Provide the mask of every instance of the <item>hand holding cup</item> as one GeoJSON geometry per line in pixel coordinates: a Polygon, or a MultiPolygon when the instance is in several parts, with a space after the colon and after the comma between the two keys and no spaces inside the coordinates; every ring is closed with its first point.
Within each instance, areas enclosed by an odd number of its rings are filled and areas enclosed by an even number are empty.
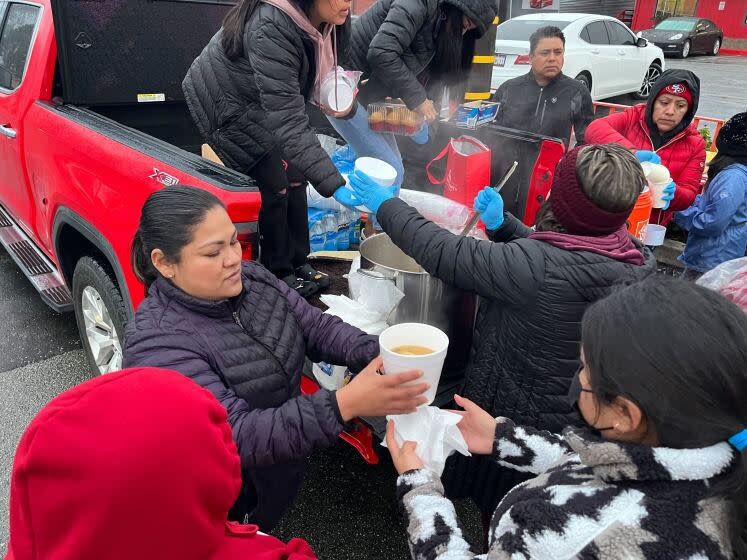
{"type": "Polygon", "coordinates": [[[381,416],[407,414],[415,411],[418,406],[427,403],[424,393],[430,388],[427,383],[422,382],[423,371],[410,370],[390,375],[382,375],[380,371],[383,365],[383,358],[379,357],[374,360],[345,386],[336,392],[337,403],[342,417],[346,422],[360,416],[381,416]]]}

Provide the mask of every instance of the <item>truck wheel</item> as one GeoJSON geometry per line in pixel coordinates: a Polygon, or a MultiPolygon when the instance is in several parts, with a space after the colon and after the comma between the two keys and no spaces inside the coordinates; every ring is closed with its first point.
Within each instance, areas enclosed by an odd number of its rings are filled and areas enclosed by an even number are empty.
{"type": "Polygon", "coordinates": [[[75,314],[80,336],[92,374],[97,375],[119,370],[122,364],[122,339],[126,322],[126,311],[120,292],[107,269],[93,257],[83,257],[77,262],[73,276],[72,288],[75,314]]]}

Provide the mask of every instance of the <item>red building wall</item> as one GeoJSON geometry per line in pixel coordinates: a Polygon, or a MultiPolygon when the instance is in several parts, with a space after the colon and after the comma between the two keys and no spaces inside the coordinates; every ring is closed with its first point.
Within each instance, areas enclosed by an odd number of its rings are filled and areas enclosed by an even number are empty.
{"type": "Polygon", "coordinates": [[[747,26],[745,19],[747,16],[747,0],[724,0],[724,10],[719,11],[718,8],[721,2],[718,0],[701,0],[698,4],[696,10],[696,15],[714,21],[724,32],[725,38],[736,39],[747,39],[747,26]]]}
{"type": "MultiPolygon", "coordinates": [[[[724,31],[724,49],[747,50],[747,0],[698,0],[694,16],[710,19],[724,31]],[[719,10],[719,6],[723,2],[723,10],[719,10]]],[[[637,0],[632,25],[632,30],[637,31],[649,28],[654,24],[653,16],[658,0],[637,0]]]]}

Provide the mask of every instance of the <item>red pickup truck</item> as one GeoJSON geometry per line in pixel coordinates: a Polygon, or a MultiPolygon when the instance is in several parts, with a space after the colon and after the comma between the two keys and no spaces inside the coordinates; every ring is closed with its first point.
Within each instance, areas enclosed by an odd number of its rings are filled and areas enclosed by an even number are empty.
{"type": "Polygon", "coordinates": [[[180,84],[188,66],[219,26],[230,2],[176,2],[133,0],[118,2],[21,1],[0,1],[0,241],[46,302],[60,312],[73,310],[91,366],[102,373],[120,368],[121,360],[120,338],[124,326],[143,297],[143,289],[130,267],[130,247],[143,202],[151,192],[168,184],[190,184],[209,190],[223,200],[239,230],[246,257],[250,259],[261,198],[255,185],[245,176],[203,159],[199,154],[201,141],[181,97],[180,84]],[[161,29],[166,21],[179,27],[178,32],[161,29]]]}

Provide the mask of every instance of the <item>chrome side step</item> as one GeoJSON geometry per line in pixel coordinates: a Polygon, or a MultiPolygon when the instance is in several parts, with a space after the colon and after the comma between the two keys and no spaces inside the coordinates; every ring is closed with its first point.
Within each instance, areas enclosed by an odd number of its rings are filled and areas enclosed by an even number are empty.
{"type": "Polygon", "coordinates": [[[61,274],[54,265],[13,220],[4,208],[0,205],[0,242],[38,292],[45,303],[59,312],[68,312],[73,310],[72,296],[61,274]]]}

